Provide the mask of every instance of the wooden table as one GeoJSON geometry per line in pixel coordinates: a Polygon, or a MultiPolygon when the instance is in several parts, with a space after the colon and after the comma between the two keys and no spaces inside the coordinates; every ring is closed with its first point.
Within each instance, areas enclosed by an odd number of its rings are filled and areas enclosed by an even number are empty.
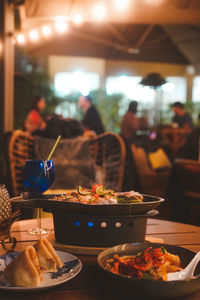
{"type": "MultiPolygon", "coordinates": [[[[100,300],[104,299],[109,300],[113,299],[112,295],[109,295],[102,285],[102,274],[97,265],[96,256],[78,255],[84,266],[78,276],[60,286],[53,289],[40,292],[27,294],[28,293],[21,293],[1,292],[0,299],[7,300],[15,299],[44,300],[62,300],[66,299],[75,300],[100,300]]],[[[200,227],[167,221],[149,218],[147,228],[147,239],[163,239],[163,242],[184,247],[197,252],[200,250],[200,227]]],[[[10,235],[16,237],[17,241],[16,251],[24,250],[25,246],[34,244],[37,239],[38,238],[27,233],[28,229],[33,228],[36,224],[36,219],[31,220],[27,220],[15,222],[12,226],[10,235]]],[[[52,242],[54,238],[53,222],[52,218],[42,218],[42,226],[47,227],[52,231],[48,237],[52,242]]],[[[200,300],[200,292],[197,293],[183,298],[177,298],[180,300],[200,300]]],[[[0,255],[5,254],[6,251],[1,246],[0,251],[0,255]]],[[[126,297],[122,298],[126,300],[126,297]]]]}

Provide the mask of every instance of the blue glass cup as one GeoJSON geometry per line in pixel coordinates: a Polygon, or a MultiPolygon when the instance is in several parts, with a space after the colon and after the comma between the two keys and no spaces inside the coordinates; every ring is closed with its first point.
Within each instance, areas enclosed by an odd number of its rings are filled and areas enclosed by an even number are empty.
{"type": "Polygon", "coordinates": [[[37,160],[27,160],[25,164],[24,171],[24,184],[25,186],[29,191],[41,193],[42,193],[50,188],[49,187],[53,184],[54,178],[54,168],[52,160],[47,161],[37,160]]]}
{"type": "MultiPolygon", "coordinates": [[[[24,184],[27,190],[33,192],[42,193],[49,189],[49,187],[53,184],[54,178],[54,166],[52,160],[47,160],[49,161],[43,160],[27,160],[25,163],[23,176],[24,178],[24,184]]],[[[31,234],[35,234],[39,235],[46,234],[50,231],[41,228],[41,209],[37,208],[37,225],[36,229],[32,229],[28,232],[31,234]]]]}

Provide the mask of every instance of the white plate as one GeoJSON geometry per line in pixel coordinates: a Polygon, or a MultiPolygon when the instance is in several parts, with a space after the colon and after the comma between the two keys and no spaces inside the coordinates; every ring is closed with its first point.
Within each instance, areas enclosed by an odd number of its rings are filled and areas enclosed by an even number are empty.
{"type": "Polygon", "coordinates": [[[2,281],[0,281],[0,290],[19,291],[28,291],[26,292],[38,291],[60,285],[61,284],[67,281],[68,281],[74,277],[81,271],[82,265],[81,261],[75,256],[66,252],[56,251],[59,256],[63,262],[63,266],[58,272],[54,272],[42,273],[43,280],[41,286],[37,287],[24,287],[12,286],[5,283],[3,279],[3,272],[5,268],[11,261],[11,260],[19,254],[19,252],[13,252],[0,256],[0,274],[2,277],[2,281]]]}

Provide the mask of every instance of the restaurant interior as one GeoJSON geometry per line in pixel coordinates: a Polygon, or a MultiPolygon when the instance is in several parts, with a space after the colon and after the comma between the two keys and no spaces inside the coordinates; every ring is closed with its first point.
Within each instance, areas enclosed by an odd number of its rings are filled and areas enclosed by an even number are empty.
{"type": "MultiPolygon", "coordinates": [[[[80,260],[69,280],[78,274],[85,262],[86,272],[74,285],[65,284],[63,289],[52,294],[61,300],[68,296],[72,299],[113,299],[112,294],[103,294],[92,277],[96,273],[97,279],[102,279],[96,270],[96,257],[90,258],[108,247],[126,243],[138,242],[163,243],[185,247],[195,252],[199,251],[200,201],[200,1],[196,0],[1,0],[0,4],[0,212],[0,241],[4,250],[23,250],[23,243],[30,245],[39,240],[43,233],[56,249],[78,255],[80,260]],[[90,278],[92,286],[85,286],[86,277],[90,278]],[[97,222],[101,228],[94,231],[97,222]],[[73,202],[81,202],[81,206],[76,206],[73,202]],[[41,229],[41,221],[46,228],[41,229]],[[7,204],[11,200],[12,208],[7,204]],[[87,229],[80,224],[87,224],[87,229]]],[[[169,300],[178,295],[180,299],[191,292],[196,292],[200,286],[191,282],[191,288],[177,287],[177,294],[170,288],[160,287],[148,287],[147,292],[160,299],[165,292],[169,300]]],[[[107,271],[104,260],[112,254],[107,253],[98,255],[98,265],[107,271]]],[[[30,299],[42,299],[42,295],[51,296],[49,292],[45,294],[30,295],[30,299]]],[[[186,299],[197,300],[200,294],[196,294],[186,299]]],[[[122,253],[126,247],[117,249],[122,253]]],[[[180,251],[169,247],[169,251],[180,251]]],[[[125,250],[130,253],[131,247],[125,250]]]]}

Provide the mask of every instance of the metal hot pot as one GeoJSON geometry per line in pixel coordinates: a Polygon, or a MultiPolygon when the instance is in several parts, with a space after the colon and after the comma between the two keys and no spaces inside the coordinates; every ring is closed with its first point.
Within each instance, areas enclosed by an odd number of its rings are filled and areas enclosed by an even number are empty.
{"type": "Polygon", "coordinates": [[[127,203],[119,204],[91,205],[57,200],[53,200],[55,195],[40,195],[32,193],[23,193],[21,196],[11,199],[14,206],[31,207],[39,207],[45,210],[52,212],[53,216],[56,241],[63,244],[91,247],[106,247],[123,243],[138,242],[142,242],[145,240],[147,220],[148,217],[156,215],[158,211],[154,209],[165,200],[161,198],[147,195],[143,195],[144,198],[142,203],[137,203],[131,204],[127,203]]]}

